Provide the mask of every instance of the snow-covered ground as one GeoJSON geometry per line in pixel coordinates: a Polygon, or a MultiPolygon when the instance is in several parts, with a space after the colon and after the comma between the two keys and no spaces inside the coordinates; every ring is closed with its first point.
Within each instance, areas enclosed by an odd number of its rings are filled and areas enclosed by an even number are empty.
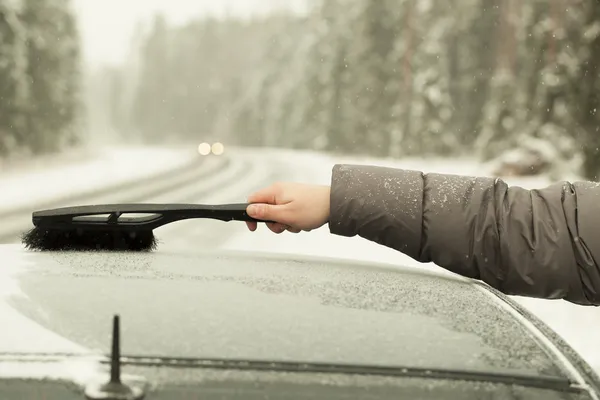
{"type": "Polygon", "coordinates": [[[92,150],[88,149],[58,157],[45,158],[43,162],[30,162],[25,164],[5,165],[0,170],[0,212],[49,201],[69,195],[75,195],[133,180],[152,176],[182,166],[198,156],[195,148],[127,147],[105,147],[92,150]]]}
{"type": "MultiPolygon", "coordinates": [[[[264,227],[255,232],[244,231],[233,237],[223,246],[230,249],[305,254],[360,260],[375,261],[401,265],[407,265],[422,269],[430,269],[450,273],[432,264],[422,264],[396,251],[359,238],[346,238],[330,235],[327,227],[308,233],[274,235],[264,227]]],[[[389,160],[362,158],[336,157],[308,152],[301,153],[274,149],[263,152],[265,160],[278,159],[296,164],[295,172],[285,179],[297,181],[326,184],[330,182],[332,166],[337,163],[371,164],[417,170],[468,175],[491,175],[489,167],[468,159],[447,160],[433,159],[426,160],[420,159],[389,160]]],[[[516,297],[514,298],[543,320],[577,350],[596,370],[600,371],[600,346],[598,342],[598,331],[600,327],[600,308],[579,306],[563,301],[551,301],[516,297]]],[[[541,187],[549,183],[549,179],[542,177],[505,179],[509,184],[530,188],[541,187]]]]}

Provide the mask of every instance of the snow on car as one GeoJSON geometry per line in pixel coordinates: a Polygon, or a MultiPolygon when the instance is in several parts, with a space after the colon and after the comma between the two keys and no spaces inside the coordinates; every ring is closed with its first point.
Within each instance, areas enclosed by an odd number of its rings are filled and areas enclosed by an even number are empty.
{"type": "Polygon", "coordinates": [[[502,294],[475,280],[391,265],[308,256],[280,255],[233,251],[158,251],[153,253],[83,252],[27,252],[18,245],[0,246],[0,257],[5,265],[0,270],[0,320],[4,321],[0,336],[0,398],[34,399],[40,397],[69,399],[102,398],[101,383],[109,381],[109,356],[117,334],[120,352],[111,365],[123,387],[148,399],[178,398],[219,399],[277,398],[284,395],[295,398],[328,399],[367,396],[378,399],[398,398],[463,399],[490,397],[530,399],[599,399],[600,380],[579,355],[536,318],[502,294]],[[120,318],[120,335],[113,331],[114,315],[120,318]]]}

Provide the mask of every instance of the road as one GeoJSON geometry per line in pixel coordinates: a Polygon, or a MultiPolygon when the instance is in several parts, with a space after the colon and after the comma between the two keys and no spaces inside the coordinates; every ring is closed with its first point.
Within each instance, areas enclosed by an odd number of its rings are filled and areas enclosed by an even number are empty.
{"type": "MultiPolygon", "coordinates": [[[[136,186],[107,191],[100,191],[92,196],[70,199],[79,203],[147,202],[166,203],[204,203],[208,204],[244,202],[249,193],[274,181],[289,180],[319,183],[328,183],[330,168],[334,162],[331,158],[270,150],[230,149],[225,156],[207,158],[182,168],[175,174],[165,174],[136,186]]],[[[311,233],[274,235],[263,228],[251,234],[242,223],[207,220],[188,220],[161,227],[155,233],[159,240],[159,251],[178,251],[192,248],[212,250],[216,248],[275,252],[302,253],[325,256],[378,261],[409,265],[419,268],[441,270],[437,266],[420,264],[395,251],[358,238],[342,238],[329,235],[326,228],[311,233]]],[[[562,301],[546,301],[534,299],[516,298],[519,302],[532,311],[562,336],[596,369],[600,370],[600,345],[597,338],[600,321],[600,308],[582,307],[562,301]]],[[[30,225],[30,214],[22,212],[5,219],[6,223],[0,227],[0,242],[16,242],[18,233],[30,225]]],[[[406,167],[419,168],[412,164],[406,167]]]]}
{"type": "MultiPolygon", "coordinates": [[[[284,162],[284,160],[273,158],[265,162],[257,162],[256,152],[231,149],[226,156],[199,157],[171,171],[164,172],[153,177],[120,184],[76,195],[64,194],[61,199],[39,203],[34,209],[42,209],[84,204],[121,203],[202,203],[211,204],[244,202],[249,193],[267,183],[276,180],[297,178],[295,166],[284,162]]],[[[196,248],[215,248],[243,229],[246,225],[210,220],[188,220],[161,227],[155,232],[161,243],[161,249],[172,250],[192,245],[196,248]]],[[[31,226],[31,207],[20,207],[5,211],[0,210],[1,223],[0,228],[0,243],[18,243],[19,235],[31,226]]]]}

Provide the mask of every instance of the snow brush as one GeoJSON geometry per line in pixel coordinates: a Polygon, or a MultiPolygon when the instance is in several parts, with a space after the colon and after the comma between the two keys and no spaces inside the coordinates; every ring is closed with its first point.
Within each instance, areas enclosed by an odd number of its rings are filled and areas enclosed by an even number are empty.
{"type": "Polygon", "coordinates": [[[27,249],[45,251],[68,250],[90,251],[99,250],[130,251],[150,251],[156,249],[157,242],[152,230],[169,223],[189,219],[214,219],[224,221],[270,222],[253,219],[246,212],[247,204],[206,205],[198,204],[105,204],[58,208],[33,212],[32,216],[33,228],[21,236],[21,240],[27,249]],[[145,214],[141,216],[130,216],[126,214],[145,214]]]}

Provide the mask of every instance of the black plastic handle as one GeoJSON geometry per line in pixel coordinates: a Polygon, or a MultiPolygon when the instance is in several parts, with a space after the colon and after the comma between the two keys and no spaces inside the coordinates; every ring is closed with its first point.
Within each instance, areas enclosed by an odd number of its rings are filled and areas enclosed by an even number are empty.
{"type": "Polygon", "coordinates": [[[111,204],[68,207],[38,211],[32,214],[33,225],[40,227],[62,229],[71,228],[94,229],[116,229],[125,228],[129,230],[148,229],[154,229],[165,224],[186,219],[215,219],[223,221],[270,222],[255,219],[249,216],[246,211],[248,203],[227,204],[219,205],[189,204],[111,204]],[[141,216],[130,216],[126,214],[148,214],[141,216]]]}

